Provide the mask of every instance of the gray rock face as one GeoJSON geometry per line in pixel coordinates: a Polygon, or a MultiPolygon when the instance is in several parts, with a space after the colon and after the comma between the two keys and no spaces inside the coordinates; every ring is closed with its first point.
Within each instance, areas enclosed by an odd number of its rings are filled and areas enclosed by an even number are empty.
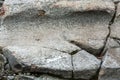
{"type": "Polygon", "coordinates": [[[19,13],[28,9],[33,9],[42,10],[46,11],[46,14],[50,15],[55,16],[59,14],[60,15],[66,14],[70,12],[83,11],[98,10],[106,11],[110,13],[113,13],[114,9],[114,5],[112,1],[110,0],[89,0],[91,1],[87,0],[74,0],[76,1],[72,0],[71,1],[67,0],[62,1],[56,0],[28,0],[30,1],[26,0],[5,0],[4,5],[6,11],[5,16],[9,15],[13,15],[15,13],[19,13]]]}
{"type": "Polygon", "coordinates": [[[99,75],[99,80],[120,80],[120,48],[112,48],[108,50],[103,60],[103,63],[99,74],[100,76],[99,75]]]}
{"type": "Polygon", "coordinates": [[[108,38],[107,44],[106,47],[107,49],[112,48],[120,47],[119,40],[111,38],[108,38]]]}
{"type": "Polygon", "coordinates": [[[41,75],[40,77],[36,77],[31,75],[32,76],[28,75],[30,76],[26,75],[18,75],[14,76],[8,76],[6,77],[5,75],[4,80],[65,80],[67,79],[62,79],[54,77],[53,77],[46,75],[41,75]]]}
{"type": "Polygon", "coordinates": [[[83,50],[77,53],[78,54],[73,55],[73,64],[74,70],[73,71],[75,80],[76,79],[80,78],[83,79],[87,79],[87,80],[91,78],[96,74],[98,69],[99,69],[101,61],[99,60],[95,57],[87,52],[83,50]]]}
{"type": "MultiPolygon", "coordinates": [[[[25,12],[9,17],[6,18],[3,25],[2,26],[4,27],[0,28],[3,30],[0,33],[1,34],[0,37],[1,37],[0,41],[0,45],[4,46],[15,45],[30,45],[28,46],[34,45],[56,49],[70,53],[73,51],[78,50],[80,49],[76,46],[68,42],[76,42],[73,44],[76,44],[83,49],[87,50],[89,52],[94,54],[98,54],[101,50],[104,45],[105,40],[107,35],[109,31],[108,28],[108,24],[112,17],[111,15],[105,12],[93,11],[89,11],[91,12],[76,13],[70,14],[72,15],[62,16],[61,18],[57,18],[53,17],[45,16],[40,17],[36,15],[32,15],[31,17],[26,17],[30,14],[26,14],[25,12]],[[3,36],[4,34],[4,38],[3,36]]],[[[31,13],[28,11],[27,13],[31,13]]]]}
{"type": "Polygon", "coordinates": [[[120,2],[120,0],[111,0],[115,2],[120,2]]]}
{"type": "MultiPolygon", "coordinates": [[[[109,33],[108,25],[111,20],[115,11],[115,6],[112,0],[5,0],[4,4],[2,8],[5,10],[5,14],[0,17],[1,21],[0,30],[0,50],[7,59],[10,67],[14,73],[25,72],[41,73],[46,74],[50,74],[65,78],[86,79],[88,80],[95,76],[100,66],[101,61],[97,59],[94,55],[99,55],[104,46],[106,39],[109,33]]],[[[120,37],[119,32],[119,28],[120,18],[118,17],[115,22],[111,28],[111,33],[107,45],[114,47],[119,47],[119,39],[120,37]]],[[[116,60],[114,55],[107,56],[109,52],[109,50],[105,57],[104,62],[101,69],[99,80],[107,80],[106,75],[108,76],[107,72],[110,70],[105,67],[110,65],[106,64],[107,59],[109,62],[109,57],[112,56],[114,61],[116,60]],[[105,74],[101,73],[106,70],[105,74]]],[[[60,80],[60,79],[44,76],[37,79],[37,78],[29,76],[18,76],[17,78],[21,79],[40,80],[60,80]]],[[[117,74],[112,76],[112,79],[116,79],[115,76],[119,74],[119,69],[117,74]]],[[[117,17],[120,12],[118,6],[117,17]]],[[[114,72],[112,68],[110,74],[114,72]]],[[[115,50],[114,52],[119,53],[115,50]]],[[[115,65],[118,66],[120,65],[115,65]]]]}
{"type": "Polygon", "coordinates": [[[120,13],[120,3],[118,3],[117,13],[116,18],[114,23],[111,27],[111,36],[110,37],[116,38],[120,38],[120,31],[119,33],[120,29],[119,25],[120,23],[120,15],[119,17],[120,13]]]}
{"type": "Polygon", "coordinates": [[[3,52],[6,57],[7,57],[12,68],[15,72],[19,70],[19,71],[23,69],[23,73],[24,71],[24,65],[30,66],[30,72],[48,73],[57,75],[61,76],[65,78],[71,78],[72,72],[71,57],[72,56],[67,53],[61,52],[59,51],[46,48],[39,47],[21,46],[22,47],[14,46],[10,47],[10,46],[8,47],[3,49],[3,52]]]}
{"type": "Polygon", "coordinates": [[[120,33],[119,35],[120,31],[119,33],[120,29],[119,25],[120,23],[120,18],[118,17],[115,21],[115,22],[111,27],[111,31],[112,29],[110,37],[117,39],[119,39],[120,37],[120,33]]]}
{"type": "MultiPolygon", "coordinates": [[[[120,13],[120,3],[118,3],[118,4],[117,8],[118,6],[116,16],[114,23],[111,25],[111,31],[110,38],[114,39],[114,42],[115,40],[118,45],[114,44],[117,46],[120,45],[120,26],[119,28],[120,22],[120,15],[119,17],[120,13]]],[[[111,43],[110,42],[110,44],[111,44],[111,43]]]]}
{"type": "Polygon", "coordinates": [[[46,48],[37,47],[23,46],[20,47],[16,46],[11,46],[4,48],[3,51],[4,54],[7,58],[12,69],[13,70],[16,72],[18,72],[24,70],[25,67],[29,69],[29,68],[30,67],[30,70],[29,72],[33,72],[46,73],[57,75],[66,78],[71,78],[72,76],[72,70],[74,74],[73,74],[75,79],[80,79],[78,78],[85,79],[89,79],[93,77],[96,73],[100,66],[101,61],[99,60],[95,57],[87,52],[83,50],[75,54],[71,57],[71,55],[67,53],[61,52],[59,51],[46,48]],[[24,65],[30,66],[28,68],[24,65]]]}

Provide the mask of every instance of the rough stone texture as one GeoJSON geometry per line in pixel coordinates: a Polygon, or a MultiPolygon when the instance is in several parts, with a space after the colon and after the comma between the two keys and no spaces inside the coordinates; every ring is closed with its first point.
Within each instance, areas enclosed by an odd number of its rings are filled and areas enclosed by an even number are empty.
{"type": "Polygon", "coordinates": [[[4,64],[7,62],[5,57],[0,53],[0,76],[1,76],[4,70],[4,64]]]}
{"type": "MultiPolygon", "coordinates": [[[[39,47],[23,46],[14,46],[10,47],[11,46],[4,48],[3,51],[4,55],[8,58],[9,62],[10,65],[15,72],[22,69],[23,66],[24,68],[24,65],[28,66],[32,67],[31,68],[30,72],[36,72],[43,73],[47,73],[56,75],[61,76],[65,78],[71,78],[72,72],[71,57],[72,56],[67,53],[62,52],[55,50],[39,47]]],[[[24,70],[23,71],[24,73],[24,70]]]]}
{"type": "Polygon", "coordinates": [[[119,27],[120,23],[120,15],[119,17],[120,13],[120,3],[118,3],[116,16],[115,19],[114,23],[110,26],[111,31],[110,35],[110,39],[109,37],[107,44],[108,50],[105,55],[103,59],[103,61],[99,75],[99,80],[120,80],[120,25],[119,27]]]}
{"type": "Polygon", "coordinates": [[[97,59],[97,58],[92,55],[91,55],[87,52],[83,50],[81,51],[80,51],[74,55],[73,56],[73,64],[74,70],[73,71],[75,80],[76,79],[80,78],[83,79],[87,79],[87,80],[91,78],[95,75],[96,75],[97,72],[100,66],[101,61],[97,59]]]}
{"type": "Polygon", "coordinates": [[[99,75],[99,80],[120,80],[120,48],[113,48],[109,49],[105,55],[105,57],[103,59],[103,63],[101,67],[101,69],[99,75]]]}
{"type": "Polygon", "coordinates": [[[118,6],[117,11],[117,15],[119,18],[120,14],[120,3],[118,3],[118,4],[117,8],[118,6]]]}
{"type": "Polygon", "coordinates": [[[111,31],[110,38],[114,39],[120,46],[120,26],[119,28],[120,22],[120,3],[118,3],[118,4],[117,8],[118,6],[116,16],[114,23],[111,25],[111,31]]]}
{"type": "Polygon", "coordinates": [[[108,40],[105,48],[107,49],[111,48],[120,47],[120,43],[119,40],[111,38],[108,38],[108,40]]]}
{"type": "Polygon", "coordinates": [[[6,76],[8,77],[4,76],[5,77],[1,80],[65,80],[67,79],[62,79],[54,77],[53,77],[46,75],[41,75],[40,77],[36,77],[31,75],[27,76],[29,75],[18,75],[14,76],[6,76]]]}
{"type": "Polygon", "coordinates": [[[110,13],[113,13],[114,11],[114,5],[112,1],[110,0],[70,0],[72,1],[66,0],[62,1],[56,0],[28,0],[30,1],[26,0],[5,0],[4,6],[6,11],[6,12],[5,16],[9,15],[13,15],[15,13],[19,13],[28,9],[33,9],[42,10],[46,11],[46,14],[50,15],[54,15],[54,16],[59,14],[60,15],[66,14],[70,12],[83,11],[98,10],[106,11],[110,13]]]}
{"type": "Polygon", "coordinates": [[[69,15],[60,17],[58,18],[54,17],[44,16],[41,17],[35,14],[32,14],[31,16],[31,12],[37,13],[37,11],[33,9],[31,10],[25,11],[16,15],[11,16],[6,18],[3,25],[2,26],[0,34],[1,39],[0,40],[0,45],[4,46],[11,45],[39,45],[45,47],[57,49],[63,51],[67,51],[65,52],[71,53],[72,51],[79,50],[78,47],[74,46],[74,45],[69,43],[69,41],[75,41],[79,46],[80,47],[86,50],[91,53],[96,54],[98,54],[101,50],[104,45],[105,40],[108,33],[108,24],[112,17],[111,15],[105,12],[94,11],[84,12],[78,12],[70,13],[69,15]],[[72,46],[69,46],[70,45],[72,46]]]}
{"type": "Polygon", "coordinates": [[[120,0],[111,0],[115,2],[120,2],[120,0]]]}
{"type": "MultiPolygon", "coordinates": [[[[3,7],[1,8],[5,10],[5,14],[2,14],[1,18],[0,33],[0,50],[8,60],[9,65],[12,70],[16,73],[22,72],[45,73],[59,76],[59,77],[80,79],[80,78],[84,79],[88,79],[88,80],[94,76],[95,76],[100,66],[100,60],[99,60],[92,55],[90,54],[98,55],[104,47],[109,30],[108,27],[111,20],[113,16],[113,14],[115,10],[115,6],[113,2],[114,1],[116,2],[116,0],[9,0],[5,0],[3,7]]],[[[112,34],[111,34],[109,39],[107,43],[110,47],[115,45],[115,46],[119,47],[119,30],[120,30],[118,26],[120,21],[119,18],[116,18],[116,23],[111,26],[117,26],[113,29],[111,29],[112,34]]],[[[38,79],[43,80],[57,80],[56,78],[52,78],[44,76],[38,79]]],[[[24,76],[20,77],[20,76],[17,78],[24,79],[35,79],[34,77],[30,76],[24,76]]],[[[100,79],[104,79],[106,78],[100,76],[100,79]]],[[[119,15],[119,6],[118,9],[117,15],[119,15]]]]}
{"type": "Polygon", "coordinates": [[[120,18],[118,17],[115,21],[114,23],[111,27],[111,33],[110,37],[112,37],[119,40],[120,38],[120,26],[119,28],[120,22],[120,18]]]}

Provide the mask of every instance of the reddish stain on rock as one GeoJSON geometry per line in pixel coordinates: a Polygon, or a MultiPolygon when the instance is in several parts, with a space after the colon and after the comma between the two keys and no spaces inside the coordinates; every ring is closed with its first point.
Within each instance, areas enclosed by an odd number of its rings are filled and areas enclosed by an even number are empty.
{"type": "Polygon", "coordinates": [[[1,7],[0,12],[0,16],[3,16],[5,14],[5,10],[4,7],[1,7]]]}

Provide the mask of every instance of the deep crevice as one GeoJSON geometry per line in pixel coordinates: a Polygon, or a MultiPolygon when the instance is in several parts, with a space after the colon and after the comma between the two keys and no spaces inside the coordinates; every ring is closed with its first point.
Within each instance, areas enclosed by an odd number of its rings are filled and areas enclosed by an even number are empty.
{"type": "MultiPolygon", "coordinates": [[[[101,60],[103,56],[104,56],[108,49],[106,48],[109,37],[110,39],[111,31],[111,26],[114,22],[116,17],[117,10],[118,2],[113,3],[115,4],[115,11],[113,16],[110,22],[109,23],[109,27],[108,25],[109,32],[106,38],[105,43],[103,47],[99,56],[100,58],[101,56],[101,60]]],[[[99,73],[101,69],[103,63],[102,59],[100,65],[100,66],[97,72],[96,73],[96,79],[98,80],[99,78],[99,73]]],[[[91,80],[92,80],[92,79],[91,78],[91,80]]]]}
{"type": "Polygon", "coordinates": [[[99,73],[103,62],[102,59],[99,67],[97,71],[96,70],[96,74],[89,80],[98,80],[99,76],[99,73]]]}
{"type": "Polygon", "coordinates": [[[97,49],[97,50],[90,47],[86,45],[84,45],[76,41],[72,40],[70,41],[68,41],[68,42],[73,44],[77,46],[83,50],[84,50],[93,55],[97,57],[98,55],[99,52],[100,54],[101,49],[97,49]]]}
{"type": "Polygon", "coordinates": [[[103,57],[108,49],[106,48],[108,40],[111,34],[111,26],[114,22],[116,17],[117,10],[118,2],[113,3],[115,4],[115,11],[113,16],[108,25],[108,28],[109,32],[105,40],[104,45],[99,55],[100,58],[102,58],[102,55],[103,57]]]}

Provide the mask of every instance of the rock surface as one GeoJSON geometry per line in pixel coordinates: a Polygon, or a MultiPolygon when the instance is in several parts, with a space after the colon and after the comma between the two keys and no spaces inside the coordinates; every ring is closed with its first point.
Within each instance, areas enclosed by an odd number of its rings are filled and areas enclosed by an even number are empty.
{"type": "Polygon", "coordinates": [[[61,76],[65,78],[71,78],[72,72],[71,57],[72,56],[67,53],[61,52],[59,51],[46,48],[37,47],[23,46],[20,47],[16,46],[11,46],[13,47],[8,47],[3,49],[3,51],[4,55],[8,58],[9,62],[10,65],[15,72],[19,72],[17,71],[20,70],[24,72],[24,64],[25,66],[26,68],[28,68],[28,71],[27,72],[29,71],[29,72],[47,73],[56,75],[61,76]],[[30,66],[30,71],[29,70],[29,69],[30,66]],[[27,67],[26,66],[29,66],[29,67],[27,67]]]}
{"type": "Polygon", "coordinates": [[[119,17],[120,13],[120,3],[118,3],[118,5],[116,17],[115,21],[111,27],[111,33],[110,37],[116,38],[119,39],[120,37],[120,31],[119,33],[120,29],[119,25],[120,23],[120,15],[119,17]]]}
{"type": "Polygon", "coordinates": [[[113,48],[109,49],[105,55],[104,60],[103,58],[103,63],[101,67],[101,69],[99,75],[99,80],[120,80],[120,48],[113,48]]]}
{"type": "Polygon", "coordinates": [[[80,79],[78,78],[84,79],[88,79],[86,80],[90,79],[95,75],[96,75],[97,72],[100,66],[101,61],[97,59],[97,58],[92,55],[91,55],[87,52],[83,50],[81,51],[80,51],[74,55],[73,56],[73,72],[74,76],[72,76],[76,79],[80,79]]]}
{"type": "Polygon", "coordinates": [[[4,5],[6,11],[5,16],[12,15],[16,13],[19,13],[28,9],[32,9],[43,10],[47,13],[46,14],[55,16],[59,14],[60,15],[66,14],[70,12],[82,11],[83,13],[83,11],[98,10],[106,11],[110,13],[113,13],[114,11],[114,5],[112,1],[110,0],[74,0],[76,1],[72,0],[71,1],[67,0],[62,1],[56,0],[28,0],[30,1],[26,0],[5,0],[4,5]]]}
{"type": "Polygon", "coordinates": [[[2,79],[7,80],[65,80],[67,79],[62,79],[54,77],[53,77],[46,75],[42,75],[39,77],[32,76],[28,75],[30,76],[24,75],[18,75],[14,76],[9,76],[5,78],[5,77],[2,79]]]}
{"type": "MultiPolygon", "coordinates": [[[[35,14],[30,13],[32,12],[36,12],[37,11],[33,9],[31,10],[27,10],[20,13],[16,15],[10,16],[5,19],[1,29],[2,30],[0,33],[1,33],[0,37],[1,37],[0,41],[0,45],[4,46],[15,45],[37,45],[45,47],[57,49],[62,51],[66,51],[71,50],[70,52],[77,50],[78,50],[78,47],[74,46],[77,45],[81,48],[86,50],[91,53],[95,54],[99,54],[104,45],[105,39],[109,32],[108,27],[109,21],[111,20],[112,16],[109,14],[105,12],[95,11],[88,11],[88,13],[86,9],[86,12],[77,12],[69,13],[69,15],[60,17],[59,18],[47,16],[48,15],[44,16],[41,17],[35,14]],[[71,42],[75,42],[73,44],[69,43],[71,42]],[[3,36],[4,34],[4,38],[3,36]],[[76,45],[73,45],[74,44],[76,45]],[[72,46],[69,46],[70,45],[72,46]]],[[[111,8],[110,9],[111,11],[111,8]]]]}
{"type": "Polygon", "coordinates": [[[0,28],[0,53],[2,53],[0,57],[2,65],[2,68],[0,64],[0,78],[2,80],[1,76],[10,80],[14,79],[19,80],[62,80],[61,77],[67,80],[82,80],[97,80],[98,74],[99,73],[99,80],[119,80],[120,67],[119,63],[120,41],[120,26],[119,28],[120,20],[120,3],[117,5],[117,13],[115,9],[115,4],[120,0],[5,0],[3,5],[2,5],[0,13],[1,17],[0,16],[1,21],[0,28]],[[108,48],[108,50],[103,59],[103,63],[101,65],[101,60],[97,59],[97,56],[104,53],[108,48]],[[47,75],[40,76],[40,74],[46,74],[59,77],[59,78],[47,76],[47,75]],[[22,74],[28,73],[33,75],[17,75],[22,74]],[[4,55],[8,59],[4,61],[4,55]],[[40,77],[32,76],[34,75],[39,75],[40,77]],[[11,72],[6,72],[10,70],[11,72]],[[100,69],[100,74],[99,71],[100,69]]]}

